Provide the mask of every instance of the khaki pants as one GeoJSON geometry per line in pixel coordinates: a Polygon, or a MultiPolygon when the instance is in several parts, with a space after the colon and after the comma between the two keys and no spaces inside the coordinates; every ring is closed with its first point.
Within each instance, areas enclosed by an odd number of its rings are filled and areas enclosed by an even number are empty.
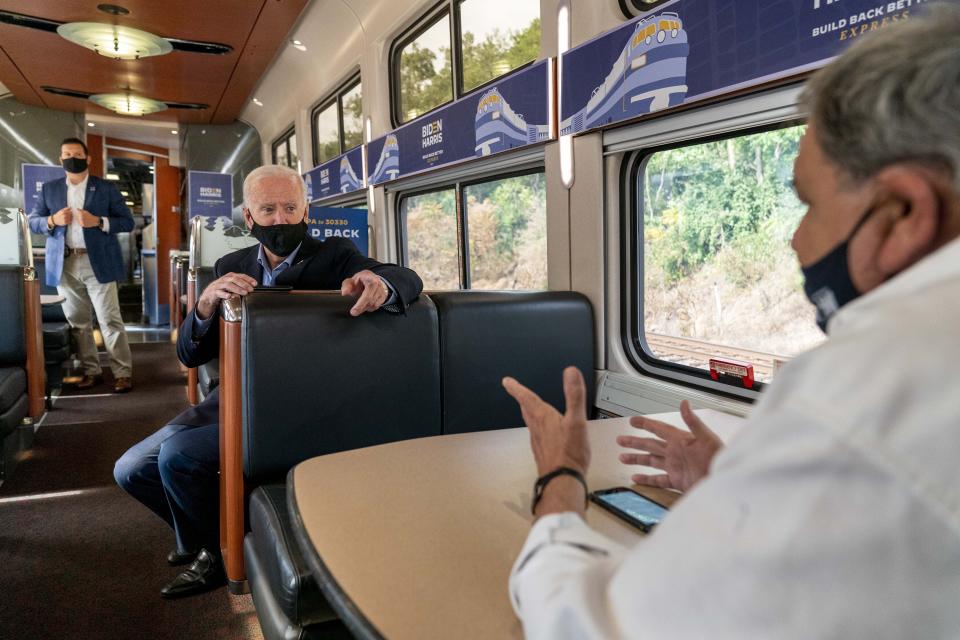
{"type": "Polygon", "coordinates": [[[57,288],[60,295],[64,296],[63,310],[76,338],[84,375],[99,375],[101,370],[92,328],[92,312],[95,312],[111,363],[111,369],[115,378],[132,376],[132,357],[120,311],[116,282],[100,283],[95,276],[87,255],[70,255],[65,258],[60,284],[57,288]]]}

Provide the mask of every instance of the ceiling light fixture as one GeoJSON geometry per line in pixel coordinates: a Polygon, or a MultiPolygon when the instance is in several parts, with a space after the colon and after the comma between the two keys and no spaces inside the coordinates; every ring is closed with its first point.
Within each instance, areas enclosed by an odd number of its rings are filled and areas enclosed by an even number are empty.
{"type": "Polygon", "coordinates": [[[92,122],[88,122],[88,127],[95,127],[95,123],[92,122]]]}
{"type": "Polygon", "coordinates": [[[123,190],[120,192],[122,196],[126,197],[129,196],[129,192],[127,191],[123,191],[123,190]]]}
{"type": "Polygon", "coordinates": [[[90,96],[90,100],[100,106],[120,114],[141,116],[165,110],[168,106],[162,102],[130,93],[112,93],[110,94],[97,94],[90,96]]]}
{"type": "Polygon", "coordinates": [[[107,173],[106,175],[106,179],[109,180],[119,180],[119,175],[115,173],[107,173]]]}
{"type": "Polygon", "coordinates": [[[148,32],[124,26],[92,22],[74,22],[60,25],[57,29],[57,33],[67,40],[104,56],[115,59],[132,60],[148,57],[169,54],[173,49],[171,43],[167,40],[148,32]]]}
{"type": "Polygon", "coordinates": [[[293,47],[304,52],[308,50],[301,40],[293,39],[290,42],[293,47]]]}
{"type": "Polygon", "coordinates": [[[258,98],[254,97],[252,100],[252,102],[258,106],[263,106],[263,102],[261,102],[258,98]]]}
{"type": "Polygon", "coordinates": [[[134,202],[130,200],[126,200],[125,203],[128,206],[134,206],[134,202]]]}
{"type": "Polygon", "coordinates": [[[178,130],[174,129],[170,131],[170,133],[176,135],[178,134],[178,130]]]}

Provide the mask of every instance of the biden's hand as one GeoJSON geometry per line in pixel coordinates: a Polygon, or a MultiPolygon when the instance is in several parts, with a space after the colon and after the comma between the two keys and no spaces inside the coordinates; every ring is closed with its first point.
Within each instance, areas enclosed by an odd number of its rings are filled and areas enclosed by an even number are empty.
{"type": "Polygon", "coordinates": [[[371,271],[363,270],[342,282],[341,293],[344,296],[358,297],[357,301],[350,310],[350,315],[357,316],[367,312],[377,311],[388,299],[390,294],[389,289],[382,279],[371,271]]]}
{"type": "Polygon", "coordinates": [[[221,300],[225,300],[237,296],[244,296],[252,292],[258,283],[255,279],[248,275],[241,273],[229,273],[207,285],[196,304],[196,312],[199,319],[206,320],[214,313],[221,300]]]}
{"type": "Polygon", "coordinates": [[[100,222],[100,217],[93,214],[83,209],[79,210],[80,221],[81,225],[85,228],[93,228],[98,226],[100,222]]]}

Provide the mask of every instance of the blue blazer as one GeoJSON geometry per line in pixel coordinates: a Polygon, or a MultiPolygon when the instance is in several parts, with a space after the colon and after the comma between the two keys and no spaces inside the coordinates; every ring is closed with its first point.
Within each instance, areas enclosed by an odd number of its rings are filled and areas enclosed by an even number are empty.
{"type": "MultiPolygon", "coordinates": [[[[92,268],[98,281],[104,283],[121,280],[125,277],[120,246],[115,234],[134,230],[134,220],[118,189],[111,183],[90,174],[88,178],[84,209],[95,215],[109,219],[109,231],[105,233],[96,227],[83,229],[86,247],[92,268]]],[[[55,226],[51,232],[47,226],[47,218],[67,205],[67,184],[66,177],[43,183],[42,193],[29,217],[29,225],[32,233],[46,236],[46,285],[58,286],[62,274],[67,226],[55,226]]]]}

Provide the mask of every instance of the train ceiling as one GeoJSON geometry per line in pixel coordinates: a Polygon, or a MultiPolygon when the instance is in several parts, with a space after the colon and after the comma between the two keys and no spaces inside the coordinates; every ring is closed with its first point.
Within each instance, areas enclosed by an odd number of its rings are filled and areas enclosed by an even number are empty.
{"type": "Polygon", "coordinates": [[[144,118],[190,124],[226,124],[234,122],[250,98],[252,90],[280,48],[287,45],[287,36],[309,0],[163,0],[115,0],[115,5],[104,5],[94,0],[5,0],[0,9],[0,81],[23,103],[66,111],[78,111],[93,115],[115,114],[85,99],[90,94],[129,92],[176,106],[144,118]],[[121,25],[153,33],[171,42],[172,53],[138,60],[112,60],[67,41],[55,32],[60,23],[93,22],[121,25]],[[105,11],[97,5],[120,7],[129,13],[105,11]]]}

